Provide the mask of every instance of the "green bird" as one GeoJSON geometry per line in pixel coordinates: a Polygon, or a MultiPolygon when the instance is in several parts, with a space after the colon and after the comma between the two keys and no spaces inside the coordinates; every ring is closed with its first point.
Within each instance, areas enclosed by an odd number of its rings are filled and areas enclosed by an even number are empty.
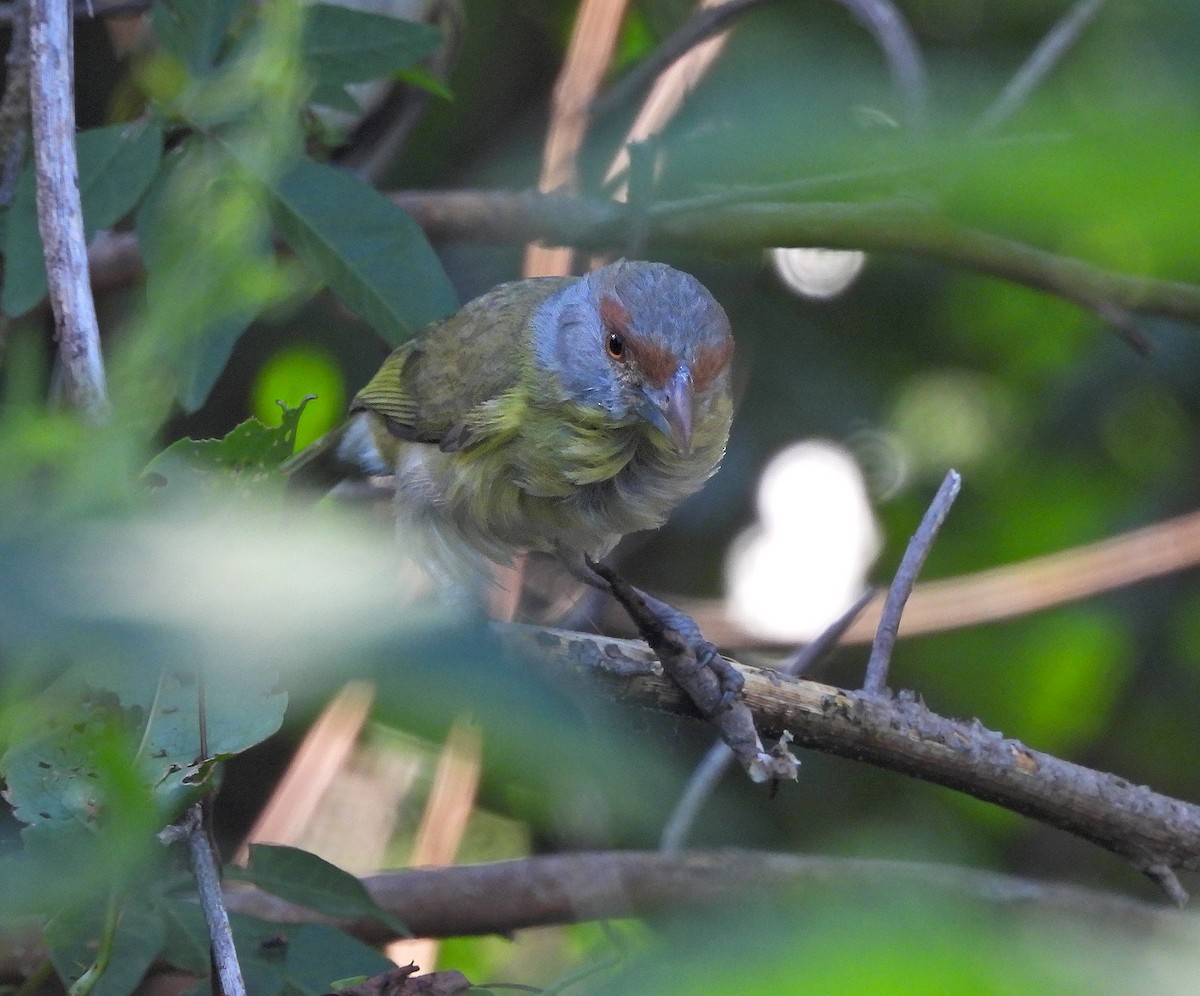
{"type": "Polygon", "coordinates": [[[734,344],[725,311],[694,277],[659,263],[621,260],[580,277],[541,277],[502,284],[427,328],[392,353],[351,404],[349,421],[294,457],[289,469],[297,481],[328,487],[347,477],[394,474],[400,536],[420,544],[416,554],[436,574],[456,581],[479,576],[484,558],[501,564],[526,551],[554,554],[574,571],[611,550],[625,533],[660,526],[672,509],[713,475],[724,453],[731,422],[730,364],[734,344]]]}

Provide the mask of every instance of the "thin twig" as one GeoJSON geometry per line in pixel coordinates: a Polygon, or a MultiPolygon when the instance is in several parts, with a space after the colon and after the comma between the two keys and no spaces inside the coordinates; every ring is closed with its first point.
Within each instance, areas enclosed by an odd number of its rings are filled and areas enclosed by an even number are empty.
{"type": "Polygon", "coordinates": [[[1104,5],[1104,0],[1078,0],[1054,26],[1041,41],[989,108],[980,116],[973,129],[977,133],[985,133],[996,128],[1013,115],[1027,100],[1032,93],[1074,45],[1104,5]]]}
{"type": "Polygon", "coordinates": [[[863,691],[870,695],[884,695],[887,685],[887,676],[904,607],[931,547],[961,487],[961,475],[950,469],[907,547],[885,601],[876,637],[873,643],[866,670],[863,691]]]}
{"type": "Polygon", "coordinates": [[[192,871],[196,880],[201,906],[208,929],[214,962],[223,996],[245,996],[246,990],[237,956],[228,915],[222,893],[218,865],[199,805],[191,807],[186,818],[186,834],[192,871]]]}
{"type": "MultiPolygon", "coordinates": [[[[717,741],[711,747],[693,772],[675,809],[666,823],[660,841],[660,849],[666,853],[676,853],[680,850],[701,809],[734,759],[733,753],[723,741],[717,741]]],[[[799,649],[779,666],[779,672],[797,678],[830,652],[875,594],[873,590],[868,590],[810,643],[799,649]]]]}
{"type": "Polygon", "coordinates": [[[699,10],[624,77],[593,102],[588,109],[589,116],[595,121],[622,106],[634,96],[650,86],[653,81],[672,64],[701,42],[722,30],[735,20],[772,0],[726,0],[725,3],[699,10]]]}
{"type": "Polygon", "coordinates": [[[1142,356],[1149,356],[1154,352],[1151,341],[1129,310],[1107,299],[1101,298],[1088,303],[1081,300],[1102,322],[1108,325],[1127,343],[1142,356]]]}
{"type": "Polygon", "coordinates": [[[814,665],[830,653],[841,640],[865,608],[876,596],[876,589],[872,588],[865,591],[837,618],[824,629],[815,639],[798,649],[780,664],[778,670],[782,673],[795,678],[802,677],[814,665]]]}
{"type": "Polygon", "coordinates": [[[58,0],[32,0],[30,19],[31,69],[31,112],[37,185],[37,213],[45,257],[50,300],[55,316],[65,396],[69,405],[92,419],[100,419],[108,410],[105,376],[95,307],[90,287],[76,154],[73,72],[73,22],[66,4],[58,0]]]}
{"type": "Polygon", "coordinates": [[[904,105],[906,122],[911,128],[923,128],[926,122],[928,98],[926,73],[922,56],[912,32],[899,9],[889,0],[836,0],[850,11],[872,35],[883,52],[904,105]]]}

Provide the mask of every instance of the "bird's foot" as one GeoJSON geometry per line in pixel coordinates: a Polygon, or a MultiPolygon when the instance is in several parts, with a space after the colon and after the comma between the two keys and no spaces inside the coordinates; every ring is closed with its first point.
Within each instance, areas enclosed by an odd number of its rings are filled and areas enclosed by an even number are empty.
{"type": "Polygon", "coordinates": [[[665,670],[685,691],[699,710],[708,718],[730,708],[742,691],[745,679],[734,666],[722,657],[715,646],[704,637],[695,621],[684,612],[631,586],[613,570],[586,557],[582,568],[574,572],[581,580],[610,593],[626,610],[643,638],[659,658],[665,670]]]}

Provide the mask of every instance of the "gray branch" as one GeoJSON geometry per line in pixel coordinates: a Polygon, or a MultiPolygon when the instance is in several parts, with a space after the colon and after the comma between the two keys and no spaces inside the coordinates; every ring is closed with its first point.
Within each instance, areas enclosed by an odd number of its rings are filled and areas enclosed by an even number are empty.
{"type": "MultiPolygon", "coordinates": [[[[881,880],[945,895],[978,900],[1014,910],[1066,914],[1088,923],[1148,931],[1171,928],[1196,932],[1195,918],[1172,909],[1070,885],[1045,883],[966,868],[894,861],[796,855],[728,849],[666,855],[660,852],[588,852],[431,869],[407,869],[369,876],[363,880],[373,898],[418,937],[445,937],[510,933],[518,929],[618,917],[645,916],[691,908],[722,906],[754,895],[761,904],[832,883],[847,890],[877,885],[881,880]]],[[[328,918],[258,891],[238,889],[226,895],[229,910],[281,923],[329,922],[328,918]]],[[[362,919],[347,925],[359,938],[376,945],[396,936],[376,920],[362,919]]]]}
{"type": "Polygon", "coordinates": [[[981,115],[974,129],[976,133],[985,133],[995,129],[1020,109],[1032,93],[1067,54],[1103,6],[1105,0],[1078,0],[1042,40],[990,107],[981,115]]]}
{"type": "MultiPolygon", "coordinates": [[[[1200,806],[1165,796],[1126,780],[1048,755],[988,729],[979,722],[948,719],[932,712],[910,691],[887,697],[842,689],[739,664],[745,679],[743,698],[752,711],[756,728],[766,737],[790,733],[797,745],[865,762],[963,792],[1076,835],[1118,855],[1165,888],[1177,903],[1186,898],[1174,872],[1200,870],[1200,806]]],[[[614,699],[673,714],[696,715],[696,709],[673,682],[653,670],[653,658],[643,643],[562,631],[508,625],[502,631],[527,657],[541,662],[554,673],[573,675],[593,691],[596,684],[614,699]]]]}
{"type": "Polygon", "coordinates": [[[201,905],[209,933],[213,957],[223,996],[247,996],[236,952],[227,910],[222,893],[219,869],[209,836],[203,824],[200,805],[196,804],[186,818],[186,837],[191,867],[196,881],[201,905]]]}
{"type": "Polygon", "coordinates": [[[837,0],[869,31],[884,54],[894,82],[901,95],[905,110],[906,122],[910,127],[921,128],[926,124],[928,98],[926,73],[922,56],[913,34],[899,9],[889,0],[837,0]]]}
{"type": "Polygon", "coordinates": [[[955,471],[950,469],[909,543],[885,600],[880,621],[867,664],[863,689],[867,694],[882,695],[886,692],[887,676],[897,637],[903,611],[922,566],[961,486],[961,476],[955,471]]]}
{"type": "Polygon", "coordinates": [[[757,7],[765,5],[773,0],[728,0],[716,6],[700,9],[673,34],[668,37],[651,53],[605,93],[595,100],[589,109],[589,115],[594,119],[600,118],[619,107],[650,86],[657,77],[694,47],[726,28],[733,22],[757,7]]]}
{"type": "Polygon", "coordinates": [[[56,322],[62,380],[67,404],[96,420],[107,412],[107,394],[96,312],[91,291],[76,159],[73,72],[73,21],[68,6],[61,0],[32,0],[30,15],[31,76],[30,89],[38,222],[44,250],[50,299],[56,322]]]}
{"type": "MultiPolygon", "coordinates": [[[[734,759],[734,754],[725,741],[715,742],[693,772],[675,809],[664,826],[660,846],[665,853],[681,852],[686,837],[697,818],[702,807],[712,793],[734,759]]],[[[831,652],[854,621],[874,596],[874,590],[868,590],[809,644],[799,649],[779,665],[779,672],[798,678],[811,666],[831,652]]]]}

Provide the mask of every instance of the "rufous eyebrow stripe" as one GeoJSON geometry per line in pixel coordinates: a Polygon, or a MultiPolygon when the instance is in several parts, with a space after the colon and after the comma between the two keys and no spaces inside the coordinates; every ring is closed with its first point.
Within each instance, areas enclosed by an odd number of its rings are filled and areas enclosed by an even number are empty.
{"type": "Polygon", "coordinates": [[[600,299],[599,306],[599,311],[602,323],[606,331],[624,335],[630,331],[631,318],[626,308],[613,297],[605,296],[600,299]]]}
{"type": "Polygon", "coordinates": [[[733,338],[727,335],[719,344],[702,346],[698,349],[692,368],[692,376],[694,387],[698,390],[703,390],[728,366],[733,350],[733,338]]]}

